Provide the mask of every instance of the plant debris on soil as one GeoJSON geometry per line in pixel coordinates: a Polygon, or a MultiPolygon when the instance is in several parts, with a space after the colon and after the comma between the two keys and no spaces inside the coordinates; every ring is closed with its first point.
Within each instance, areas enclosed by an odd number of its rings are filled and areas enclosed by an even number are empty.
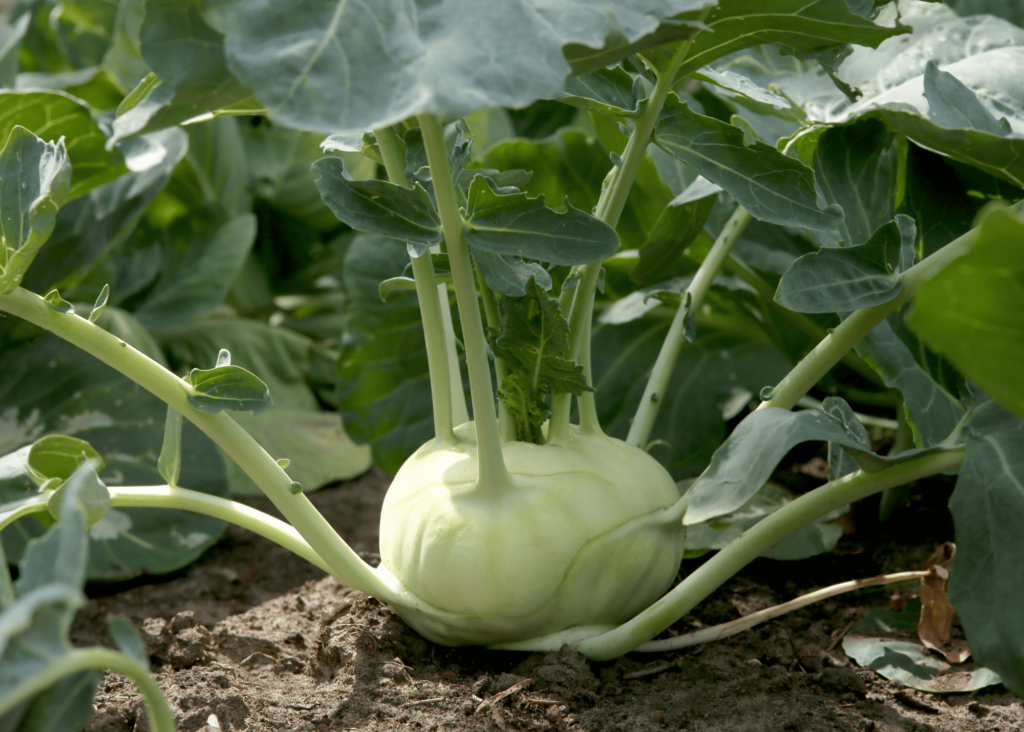
{"type": "MultiPolygon", "coordinates": [[[[223,539],[196,563],[172,575],[89,587],[90,601],[77,617],[71,635],[76,646],[113,645],[104,620],[108,613],[128,616],[139,628],[152,659],[154,671],[183,732],[277,732],[287,730],[441,730],[636,732],[651,730],[689,730],[705,732],[889,732],[904,731],[1007,732],[1024,729],[1024,705],[1000,685],[971,694],[923,694],[853,665],[842,651],[841,636],[871,608],[887,604],[891,590],[860,591],[820,603],[725,640],[672,653],[634,654],[609,662],[594,663],[566,647],[556,653],[526,653],[437,646],[419,637],[378,601],[350,589],[285,550],[242,529],[230,526],[223,539]]],[[[878,573],[919,568],[937,545],[953,536],[944,503],[949,493],[942,483],[913,493],[914,511],[881,525],[869,520],[878,503],[858,506],[843,527],[857,527],[833,552],[795,565],[759,559],[676,624],[675,633],[721,623],[784,601],[813,588],[878,573]]],[[[389,478],[376,469],[362,478],[309,496],[332,524],[369,563],[377,563],[377,519],[389,478]]],[[[108,672],[100,686],[88,732],[144,732],[150,730],[140,695],[124,677],[108,672]]],[[[249,500],[249,504],[275,514],[268,500],[249,500]]],[[[684,573],[699,565],[697,560],[684,563],[684,573]]]]}

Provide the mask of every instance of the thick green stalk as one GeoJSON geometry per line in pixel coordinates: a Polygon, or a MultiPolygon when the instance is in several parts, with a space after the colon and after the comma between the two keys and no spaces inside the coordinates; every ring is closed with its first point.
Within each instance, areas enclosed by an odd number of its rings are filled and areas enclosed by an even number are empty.
{"type": "Polygon", "coordinates": [[[329,567],[334,575],[346,584],[388,602],[400,599],[407,602],[405,588],[387,580],[368,565],[342,540],[304,494],[292,494],[290,477],[264,449],[226,413],[208,414],[193,408],[188,400],[189,387],[174,374],[132,347],[86,319],[54,310],[40,297],[21,288],[17,288],[0,296],[0,308],[55,334],[109,365],[155,395],[195,424],[232,458],[261,489],[329,567]]]}
{"type": "MultiPolygon", "coordinates": [[[[577,400],[580,420],[580,433],[587,435],[603,435],[604,433],[599,421],[596,406],[595,391],[584,392],[577,400]]],[[[581,353],[581,360],[586,381],[590,386],[594,386],[591,357],[592,318],[586,325],[581,353]]]]}
{"type": "MultiPolygon", "coordinates": [[[[111,507],[129,507],[166,508],[189,511],[224,520],[242,527],[268,539],[302,557],[328,574],[334,574],[331,569],[292,526],[270,515],[240,503],[197,491],[164,485],[160,486],[128,486],[108,487],[111,499],[111,507]]],[[[0,514],[0,531],[17,519],[33,513],[44,513],[48,510],[49,493],[32,495],[14,504],[8,504],[0,514]]]]}
{"type": "Polygon", "coordinates": [[[86,671],[109,670],[127,677],[136,684],[143,696],[151,729],[155,732],[176,732],[176,724],[159,686],[144,666],[125,654],[111,649],[97,648],[75,649],[62,656],[59,664],[51,664],[20,682],[0,699],[0,718],[18,706],[50,688],[64,677],[86,671]]]}
{"type": "Polygon", "coordinates": [[[649,378],[626,440],[628,444],[643,448],[647,444],[674,370],[685,341],[684,336],[687,317],[699,310],[705,296],[733,247],[751,220],[751,215],[740,205],[727,222],[688,286],[670,327],[649,378]]]}
{"type": "Polygon", "coordinates": [[[943,452],[925,455],[874,473],[857,472],[826,484],[798,498],[760,521],[723,549],[650,607],[631,620],[613,630],[577,643],[574,647],[593,660],[608,660],[624,654],[648,641],[684,615],[745,566],[791,533],[841,507],[897,485],[958,468],[963,462],[967,448],[961,446],[943,452]]]}
{"type": "MultiPolygon", "coordinates": [[[[477,268],[477,279],[488,327],[497,330],[501,328],[501,320],[494,291],[487,284],[482,274],[477,268]]],[[[499,433],[502,444],[516,439],[515,421],[506,404],[499,399],[498,408],[499,433]]],[[[499,389],[508,373],[504,360],[495,354],[494,361],[496,379],[499,389]]]]}
{"type": "Polygon", "coordinates": [[[952,261],[969,252],[977,235],[975,230],[971,230],[909,269],[902,277],[903,287],[899,294],[887,302],[855,311],[830,333],[773,388],[771,398],[761,403],[758,408],[773,407],[790,409],[848,352],[885,318],[911,299],[921,286],[952,261]]]}
{"type": "MultiPolygon", "coordinates": [[[[418,257],[410,257],[424,330],[431,387],[436,440],[439,447],[450,447],[457,443],[453,430],[452,395],[445,325],[441,311],[442,307],[431,256],[428,252],[418,257]]],[[[391,127],[378,129],[374,131],[390,182],[405,187],[411,187],[405,172],[405,161],[401,153],[397,138],[391,127]]]]}
{"type": "MultiPolygon", "coordinates": [[[[785,317],[789,322],[806,335],[819,341],[827,334],[826,330],[804,314],[792,311],[774,301],[775,289],[744,263],[729,255],[723,266],[723,271],[739,277],[754,288],[768,307],[785,317]]],[[[880,387],[885,387],[884,381],[866,362],[852,351],[843,355],[842,362],[868,381],[880,387]]]]}
{"type": "Polygon", "coordinates": [[[479,482],[481,486],[500,485],[508,479],[501,448],[486,342],[469,249],[463,235],[463,222],[459,209],[442,128],[438,120],[431,115],[423,114],[418,117],[432,177],[437,205],[451,265],[465,346],[478,448],[479,482]]]}
{"type": "MultiPolygon", "coordinates": [[[[613,228],[617,225],[632,185],[645,154],[656,123],[666,100],[674,85],[676,74],[686,56],[692,41],[686,41],[680,45],[666,69],[660,72],[644,112],[637,121],[621,157],[621,167],[614,168],[598,202],[595,213],[596,217],[613,228]]],[[[593,319],[593,307],[596,287],[602,264],[599,260],[584,266],[579,270],[580,278],[576,285],[571,308],[568,318],[570,327],[570,360],[578,360],[581,349],[586,322],[593,319]]],[[[568,440],[571,395],[558,395],[553,398],[548,441],[565,445],[568,440]]]]}

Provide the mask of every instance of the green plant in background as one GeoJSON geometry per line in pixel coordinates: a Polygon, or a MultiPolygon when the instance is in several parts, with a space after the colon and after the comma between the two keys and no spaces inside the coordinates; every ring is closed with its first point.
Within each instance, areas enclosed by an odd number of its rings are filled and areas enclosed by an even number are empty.
{"type": "MultiPolygon", "coordinates": [[[[998,16],[961,17],[939,4],[784,0],[755,15],[751,0],[674,0],[668,3],[460,3],[375,7],[316,0],[279,7],[256,0],[126,2],[106,19],[109,36],[101,43],[39,1],[11,22],[27,67],[15,81],[56,87],[77,66],[75,90],[4,91],[18,125],[0,156],[5,255],[0,308],[55,335],[43,335],[11,317],[4,325],[4,418],[11,435],[5,463],[5,543],[15,556],[83,453],[108,458],[107,496],[89,536],[95,544],[151,532],[148,572],[182,566],[215,540],[222,520],[237,522],[299,553],[342,581],[381,599],[429,639],[530,650],[572,646],[594,659],[611,658],[644,645],[757,556],[803,558],[834,547],[839,531],[826,521],[851,502],[886,490],[885,512],[898,510],[901,486],[925,476],[959,472],[952,503],[958,546],[950,590],[976,658],[1022,694],[1019,603],[1001,601],[1024,592],[1014,573],[1024,462],[1016,309],[1024,298],[1018,249],[1024,221],[1017,204],[1024,184],[1024,121],[1016,104],[1024,31],[998,16]],[[320,401],[340,407],[347,428],[395,478],[382,512],[380,568],[366,566],[301,493],[365,468],[366,460],[320,401]],[[796,499],[764,486],[793,445],[828,441],[830,482],[796,499]],[[227,499],[255,484],[277,505],[287,524],[227,499]],[[670,591],[681,556],[719,552],[670,591]],[[875,454],[865,424],[898,435],[887,455],[875,454]],[[759,519],[737,536],[725,519],[753,510],[759,519]],[[63,127],[49,129],[38,116],[70,103],[63,127]],[[205,438],[183,428],[182,416],[228,457],[226,473],[205,438]],[[78,359],[65,340],[120,372],[78,359]],[[756,393],[763,401],[728,433],[756,393]],[[674,481],[700,473],[683,494],[674,481]]],[[[116,576],[124,567],[95,565],[89,576],[116,576]]]]}

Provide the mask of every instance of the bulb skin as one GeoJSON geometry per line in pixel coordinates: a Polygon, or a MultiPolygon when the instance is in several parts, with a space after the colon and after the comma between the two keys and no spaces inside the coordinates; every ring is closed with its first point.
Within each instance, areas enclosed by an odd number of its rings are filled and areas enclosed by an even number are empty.
{"type": "Polygon", "coordinates": [[[567,447],[512,442],[502,446],[509,477],[481,481],[477,474],[475,433],[471,422],[457,429],[458,445],[439,449],[431,442],[419,449],[399,470],[384,500],[380,530],[382,567],[423,603],[419,608],[392,606],[411,626],[427,638],[445,645],[490,645],[528,639],[579,626],[612,625],[624,622],[659,598],[675,579],[683,553],[683,533],[678,521],[659,520],[664,510],[679,501],[678,487],[664,468],[646,453],[610,436],[573,434],[567,447]]]}

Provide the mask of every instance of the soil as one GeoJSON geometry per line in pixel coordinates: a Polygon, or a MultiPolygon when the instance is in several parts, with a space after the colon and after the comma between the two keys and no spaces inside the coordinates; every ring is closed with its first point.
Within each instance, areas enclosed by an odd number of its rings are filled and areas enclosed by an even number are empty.
{"type": "MultiPolygon", "coordinates": [[[[104,622],[108,612],[128,616],[142,631],[159,683],[171,703],[181,732],[316,730],[415,730],[421,732],[457,730],[631,732],[666,729],[711,732],[885,732],[908,731],[1005,732],[1024,729],[1023,703],[999,685],[973,694],[928,695],[906,689],[852,663],[842,651],[840,636],[871,608],[887,604],[889,593],[885,588],[845,595],[807,608],[723,641],[668,654],[632,654],[611,662],[595,663],[566,648],[556,653],[518,653],[442,647],[423,640],[380,603],[346,587],[290,553],[240,528],[230,527],[223,539],[196,563],[175,574],[89,588],[90,600],[71,630],[75,645],[113,645],[104,622]]],[[[797,564],[758,560],[674,626],[680,632],[724,622],[838,581],[920,567],[936,545],[953,537],[945,503],[950,487],[940,484],[914,489],[912,510],[878,525],[877,502],[859,505],[843,522],[848,534],[833,552],[797,564]]],[[[366,560],[376,563],[377,518],[389,477],[375,469],[360,479],[310,495],[315,505],[366,560]]],[[[117,674],[107,674],[100,686],[88,732],[140,732],[150,730],[137,689],[117,674]]],[[[814,470],[811,463],[790,470],[789,483],[798,483],[814,470]]],[[[250,504],[273,513],[268,501],[252,500],[250,504]]],[[[684,561],[684,574],[699,565],[701,560],[684,561]]]]}

